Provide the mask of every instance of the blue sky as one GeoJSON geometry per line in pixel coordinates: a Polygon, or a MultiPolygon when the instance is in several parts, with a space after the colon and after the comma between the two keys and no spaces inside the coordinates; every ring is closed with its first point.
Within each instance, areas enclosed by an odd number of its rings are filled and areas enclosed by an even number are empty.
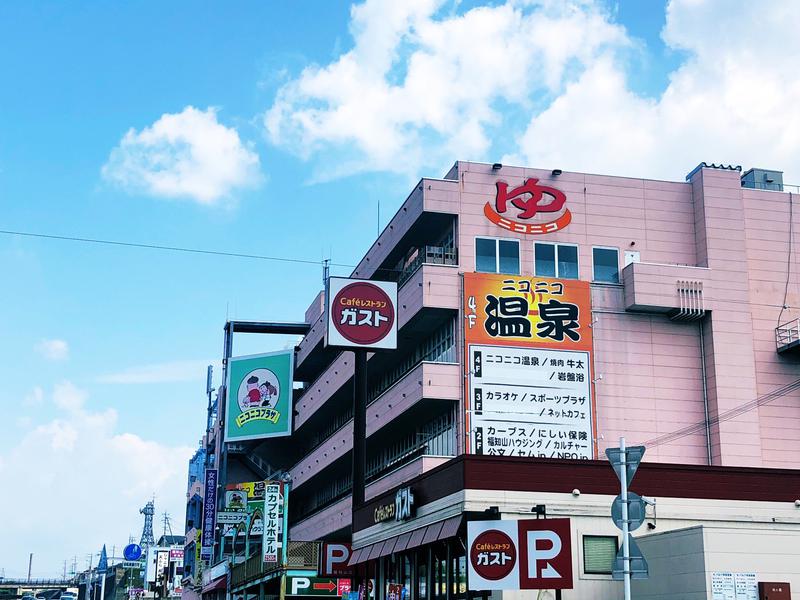
{"type": "MultiPolygon", "coordinates": [[[[3,2],[0,10],[0,229],[190,247],[355,264],[376,236],[378,201],[384,225],[420,176],[442,176],[456,159],[512,162],[586,171],[680,180],[700,160],[785,168],[787,181],[800,181],[796,135],[788,135],[798,95],[785,64],[795,45],[797,17],[786,2],[772,5],[777,41],[764,40],[746,28],[748,3],[633,1],[600,3],[436,2],[350,4],[319,0],[289,3],[199,3],[3,2]],[[740,84],[756,75],[761,90],[740,84]]],[[[21,544],[0,543],[0,571],[21,575],[32,550],[36,576],[60,572],[63,559],[125,542],[142,528],[137,509],[155,492],[158,511],[168,510],[182,533],[185,460],[200,438],[204,421],[204,365],[220,357],[224,319],[299,320],[321,284],[321,267],[84,244],[0,235],[0,373],[5,419],[0,420],[0,481],[20,492],[2,509],[26,512],[17,522],[0,524],[0,539],[26,540],[21,544]]],[[[284,347],[291,339],[246,339],[237,350],[249,354],[284,347]]]]}

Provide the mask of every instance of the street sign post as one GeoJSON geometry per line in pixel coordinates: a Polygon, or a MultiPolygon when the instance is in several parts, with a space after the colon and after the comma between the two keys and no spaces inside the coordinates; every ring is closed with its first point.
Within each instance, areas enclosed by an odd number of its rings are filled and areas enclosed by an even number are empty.
{"type": "Polygon", "coordinates": [[[132,543],[125,546],[123,552],[123,556],[126,561],[137,561],[141,558],[143,553],[142,548],[139,544],[132,543]]]}
{"type": "MultiPolygon", "coordinates": [[[[632,536],[628,534],[629,539],[628,542],[629,554],[628,558],[629,564],[628,571],[630,575],[631,579],[647,579],[649,574],[648,565],[641,551],[632,536]]],[[[615,558],[612,573],[612,579],[617,580],[623,580],[625,574],[624,557],[620,551],[615,558]]]]}
{"type": "MultiPolygon", "coordinates": [[[[628,512],[627,518],[628,530],[631,531],[638,529],[643,523],[645,519],[645,513],[646,501],[640,496],[632,492],[628,492],[628,500],[627,504],[628,512]]],[[[611,511],[612,520],[619,529],[623,529],[623,505],[620,494],[614,500],[612,504],[611,511]]]]}
{"type": "Polygon", "coordinates": [[[628,492],[628,488],[644,455],[645,447],[637,446],[626,448],[625,439],[621,436],[619,448],[607,448],[606,454],[615,472],[620,480],[620,492],[612,505],[612,518],[616,526],[622,530],[623,538],[622,547],[615,558],[612,574],[613,579],[624,581],[624,600],[631,600],[631,578],[642,579],[649,577],[647,563],[629,532],[641,526],[644,519],[644,501],[640,496],[628,492]]]}

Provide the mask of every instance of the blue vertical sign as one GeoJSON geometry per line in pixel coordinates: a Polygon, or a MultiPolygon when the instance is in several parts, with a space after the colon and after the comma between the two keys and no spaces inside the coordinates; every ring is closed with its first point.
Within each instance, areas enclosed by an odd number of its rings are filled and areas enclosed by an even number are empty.
{"type": "Polygon", "coordinates": [[[97,572],[100,574],[105,574],[108,570],[108,563],[106,545],[104,544],[101,552],[99,562],[97,568],[97,572]]]}
{"type": "Polygon", "coordinates": [[[206,469],[205,474],[204,497],[203,509],[202,532],[202,550],[201,552],[202,558],[207,560],[211,558],[214,541],[214,534],[216,522],[218,474],[217,469],[206,469]]]}

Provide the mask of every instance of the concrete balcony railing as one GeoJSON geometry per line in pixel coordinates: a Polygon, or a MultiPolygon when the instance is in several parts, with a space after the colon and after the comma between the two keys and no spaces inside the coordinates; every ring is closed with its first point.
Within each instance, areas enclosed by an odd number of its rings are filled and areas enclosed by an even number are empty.
{"type": "Polygon", "coordinates": [[[457,253],[454,247],[428,246],[424,246],[416,249],[416,253],[402,269],[399,273],[397,281],[399,286],[402,286],[421,266],[426,264],[435,265],[446,265],[455,266],[458,264],[457,253]]]}
{"type": "MultiPolygon", "coordinates": [[[[324,507],[290,527],[290,536],[292,540],[313,540],[351,526],[352,515],[352,496],[348,493],[344,497],[324,507]]],[[[365,491],[365,500],[370,500],[423,473],[435,468],[451,459],[451,457],[437,456],[421,456],[367,485],[365,491]]]]}
{"type": "MultiPolygon", "coordinates": [[[[458,401],[461,393],[460,386],[461,369],[459,364],[422,362],[400,379],[367,407],[367,435],[370,436],[425,399],[458,401]]],[[[352,449],[352,419],[299,461],[290,471],[294,487],[298,488],[306,483],[316,474],[341,458],[352,449]]]]}
{"type": "MultiPolygon", "coordinates": [[[[408,234],[418,238],[430,231],[443,231],[445,227],[452,226],[452,220],[459,211],[459,182],[454,180],[422,179],[409,196],[353,271],[352,276],[356,278],[372,278],[376,271],[402,243],[408,243],[408,234]]],[[[312,328],[300,343],[295,366],[296,370],[313,371],[315,376],[319,371],[317,367],[303,367],[306,360],[320,350],[324,335],[324,322],[320,295],[313,302],[306,314],[306,320],[312,328]]],[[[449,255],[433,251],[430,262],[443,263],[452,262],[449,255]]]]}
{"type": "Polygon", "coordinates": [[[694,320],[700,318],[711,308],[714,284],[710,269],[703,267],[646,263],[631,263],[622,270],[622,282],[624,286],[624,300],[626,310],[634,312],[649,312],[666,313],[676,320],[694,320]]]}
{"type": "MultiPolygon", "coordinates": [[[[400,330],[424,309],[458,310],[459,306],[458,290],[458,267],[446,265],[422,264],[400,288],[398,292],[398,326],[400,330]]],[[[342,352],[333,361],[314,381],[296,403],[295,429],[299,428],[341,388],[353,375],[353,356],[351,352],[342,352]]],[[[321,315],[318,324],[311,329],[306,339],[313,335],[318,337],[319,344],[324,336],[325,323],[321,315]]]]}

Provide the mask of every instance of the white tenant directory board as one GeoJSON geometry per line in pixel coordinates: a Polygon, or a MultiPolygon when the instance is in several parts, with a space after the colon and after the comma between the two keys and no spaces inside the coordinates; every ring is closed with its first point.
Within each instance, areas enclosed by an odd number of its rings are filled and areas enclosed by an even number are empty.
{"type": "Polygon", "coordinates": [[[469,345],[469,398],[471,446],[476,454],[556,458],[593,459],[590,354],[584,351],[509,346],[469,345]]]}
{"type": "Polygon", "coordinates": [[[730,572],[711,572],[711,596],[712,600],[758,600],[757,574],[754,572],[736,573],[730,572]]]}

